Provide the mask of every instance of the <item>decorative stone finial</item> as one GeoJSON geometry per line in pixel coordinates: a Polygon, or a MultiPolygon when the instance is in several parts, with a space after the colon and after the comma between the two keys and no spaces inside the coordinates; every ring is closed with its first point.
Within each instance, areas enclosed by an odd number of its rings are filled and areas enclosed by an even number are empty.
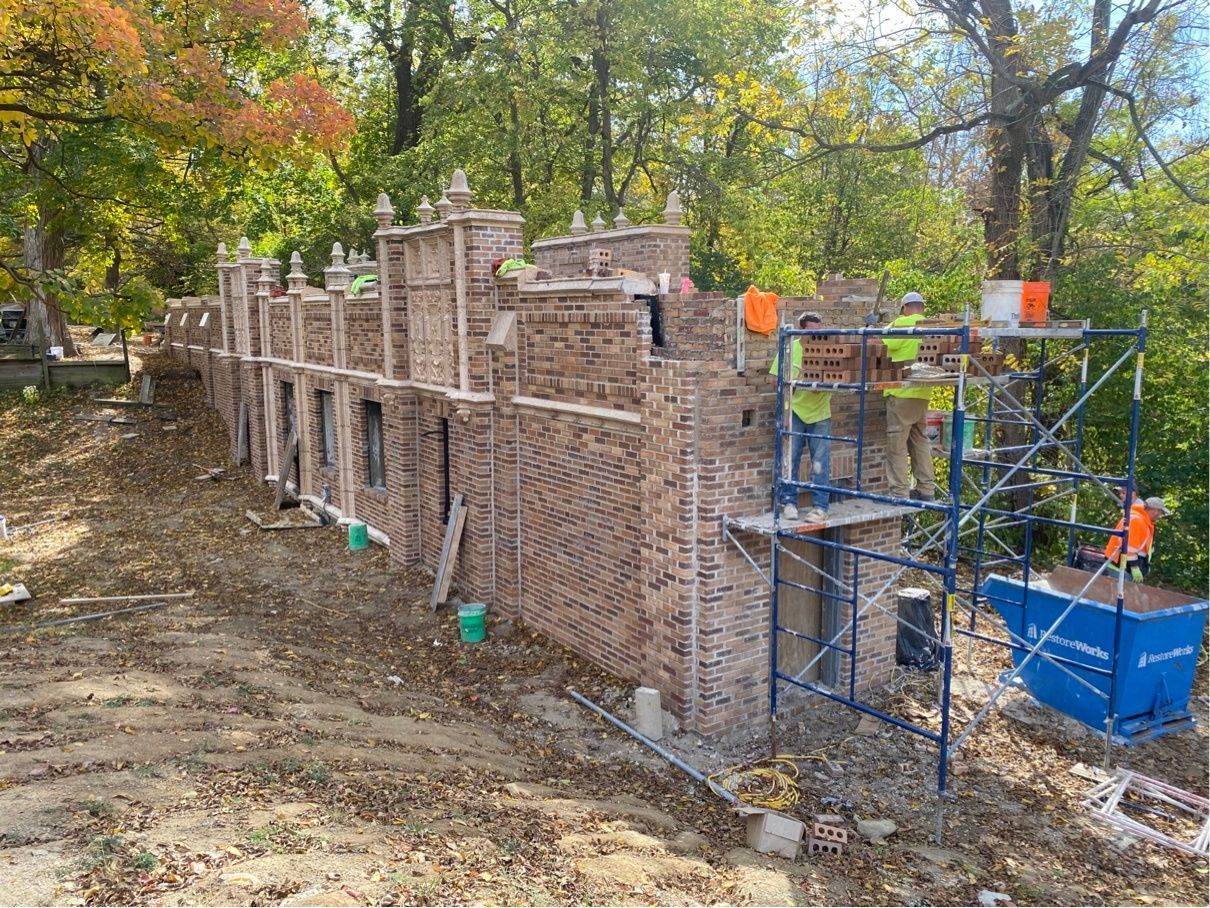
{"type": "Polygon", "coordinates": [[[242,236],[237,247],[237,258],[240,260],[245,260],[251,257],[251,246],[247,236],[242,236]]]}
{"type": "Polygon", "coordinates": [[[679,194],[674,190],[669,193],[663,215],[665,223],[671,225],[680,225],[683,212],[680,203],[679,194]]]}
{"type": "Polygon", "coordinates": [[[345,257],[342,245],[338,242],[333,244],[331,256],[331,265],[324,271],[325,279],[325,285],[327,289],[342,289],[348,287],[351,281],[352,273],[345,266],[345,257]]]}
{"type": "Polygon", "coordinates": [[[220,263],[224,263],[228,261],[228,250],[224,242],[219,242],[217,249],[217,261],[220,263]]]}
{"type": "Polygon", "coordinates": [[[290,270],[287,275],[287,287],[292,291],[301,292],[305,286],[307,278],[303,268],[303,264],[301,254],[297,250],[292,253],[290,260],[290,270]]]}
{"type": "Polygon", "coordinates": [[[465,173],[462,169],[457,169],[452,173],[451,183],[446,195],[456,210],[463,210],[469,207],[472,196],[465,173]]]}
{"type": "Polygon", "coordinates": [[[435,207],[439,219],[444,220],[449,214],[454,207],[451,201],[448,197],[448,191],[443,191],[442,195],[435,207]]]}
{"type": "Polygon", "coordinates": [[[587,233],[587,227],[582,210],[578,209],[574,212],[570,230],[571,235],[582,235],[587,233]]]}
{"type": "Polygon", "coordinates": [[[261,259],[261,265],[257,281],[257,291],[258,295],[268,295],[273,284],[274,278],[271,260],[267,257],[261,259]]]}
{"type": "Polygon", "coordinates": [[[621,228],[629,226],[631,223],[624,213],[620,207],[613,221],[615,228],[621,228]]]}
{"type": "Polygon", "coordinates": [[[598,211],[591,224],[592,232],[598,232],[603,231],[606,227],[606,223],[600,213],[598,211]]]}
{"type": "Polygon", "coordinates": [[[423,196],[420,204],[416,210],[421,224],[426,224],[431,223],[435,210],[429,202],[427,195],[423,196]]]}
{"type": "Polygon", "coordinates": [[[376,206],[373,213],[380,228],[385,228],[392,225],[394,214],[394,209],[388,196],[384,191],[378,195],[376,206]]]}

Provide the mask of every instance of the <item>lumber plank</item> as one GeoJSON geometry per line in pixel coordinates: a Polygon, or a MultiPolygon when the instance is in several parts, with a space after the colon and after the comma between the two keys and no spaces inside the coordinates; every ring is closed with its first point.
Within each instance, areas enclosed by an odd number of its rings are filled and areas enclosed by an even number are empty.
{"type": "Polygon", "coordinates": [[[289,474],[298,451],[298,439],[296,430],[291,429],[279,452],[278,463],[278,476],[276,484],[275,505],[275,510],[281,510],[285,501],[289,474]]]}
{"type": "Polygon", "coordinates": [[[437,605],[444,601],[448,593],[453,571],[453,563],[457,553],[458,545],[467,508],[462,504],[463,496],[459,493],[453,498],[441,554],[438,563],[434,586],[430,601],[430,612],[435,611],[437,605]]]}
{"type": "Polygon", "coordinates": [[[249,413],[246,401],[241,401],[239,411],[235,462],[237,466],[242,465],[249,456],[248,446],[249,442],[249,413]]]}

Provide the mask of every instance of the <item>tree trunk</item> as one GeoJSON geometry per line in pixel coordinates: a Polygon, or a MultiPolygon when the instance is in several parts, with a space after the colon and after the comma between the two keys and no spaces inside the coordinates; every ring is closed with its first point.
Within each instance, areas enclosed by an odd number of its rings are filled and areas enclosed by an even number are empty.
{"type": "Polygon", "coordinates": [[[407,149],[414,148],[418,144],[421,119],[420,101],[415,83],[412,57],[413,49],[409,41],[402,45],[391,61],[395,88],[395,125],[391,151],[393,157],[407,149]]]}
{"type": "Polygon", "coordinates": [[[593,50],[593,62],[597,96],[599,103],[599,122],[601,178],[602,187],[609,212],[608,221],[616,212],[618,201],[614,179],[612,122],[609,97],[610,85],[610,69],[609,62],[602,51],[593,50]]]}
{"type": "Polygon", "coordinates": [[[508,161],[512,187],[514,208],[521,211],[525,204],[525,195],[523,179],[522,163],[519,148],[521,140],[521,128],[519,110],[515,95],[510,91],[509,107],[511,131],[508,161]]]}
{"type": "Polygon", "coordinates": [[[580,198],[585,205],[592,197],[597,175],[596,160],[596,141],[600,126],[600,108],[597,93],[597,87],[594,79],[589,95],[582,164],[580,198]]]}
{"type": "Polygon", "coordinates": [[[1020,190],[1025,154],[1025,142],[1019,122],[992,128],[990,155],[990,195],[989,206],[984,212],[984,233],[988,259],[987,275],[989,279],[1019,279],[1019,267],[1017,245],[1020,223],[1020,190]]]}
{"type": "Polygon", "coordinates": [[[56,213],[39,208],[36,222],[24,230],[23,263],[36,282],[27,305],[27,322],[31,342],[44,349],[54,346],[63,346],[65,356],[74,355],[75,351],[67,330],[66,318],[60,307],[57,294],[45,286],[41,279],[45,273],[62,269],[66,250],[61,230],[52,226],[56,213]]]}
{"type": "Polygon", "coordinates": [[[595,82],[595,93],[599,106],[599,133],[601,144],[601,180],[610,218],[615,214],[620,204],[614,179],[612,121],[610,100],[612,76],[608,50],[608,43],[611,27],[608,2],[601,2],[596,12],[597,45],[593,48],[592,63],[595,82]]]}
{"type": "MultiPolygon", "coordinates": [[[[24,229],[22,254],[24,267],[34,281],[31,295],[26,306],[26,317],[30,341],[43,349],[54,346],[62,346],[66,356],[75,355],[75,349],[67,330],[66,318],[60,307],[57,294],[48,288],[43,279],[46,273],[61,270],[65,259],[65,244],[57,208],[48,208],[45,202],[39,201],[32,221],[24,229]]],[[[42,173],[39,166],[53,147],[49,139],[40,139],[30,148],[28,162],[25,168],[26,176],[35,192],[41,182],[42,173]]]]}

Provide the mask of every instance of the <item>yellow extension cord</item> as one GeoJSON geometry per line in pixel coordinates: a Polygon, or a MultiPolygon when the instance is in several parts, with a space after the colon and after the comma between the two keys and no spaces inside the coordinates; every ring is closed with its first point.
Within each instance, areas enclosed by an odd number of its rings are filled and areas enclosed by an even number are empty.
{"type": "Polygon", "coordinates": [[[797,781],[799,770],[796,760],[824,760],[820,755],[791,755],[785,754],[759,760],[751,764],[738,764],[709,776],[709,781],[733,794],[743,802],[752,806],[781,811],[790,809],[798,804],[801,796],[797,781]]]}

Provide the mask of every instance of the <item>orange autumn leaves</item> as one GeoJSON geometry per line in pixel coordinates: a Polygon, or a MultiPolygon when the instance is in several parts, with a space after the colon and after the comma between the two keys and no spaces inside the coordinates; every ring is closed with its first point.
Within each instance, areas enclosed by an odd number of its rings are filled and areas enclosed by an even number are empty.
{"type": "Polygon", "coordinates": [[[341,146],[354,127],[352,116],[311,76],[297,71],[276,75],[288,67],[286,54],[307,32],[307,21],[296,0],[174,0],[158,4],[141,0],[0,0],[0,126],[17,128],[27,144],[51,131],[121,119],[141,128],[167,147],[201,144],[243,156],[274,160],[312,150],[332,150],[341,146]],[[276,54],[273,79],[262,73],[265,60],[276,54]]]}

